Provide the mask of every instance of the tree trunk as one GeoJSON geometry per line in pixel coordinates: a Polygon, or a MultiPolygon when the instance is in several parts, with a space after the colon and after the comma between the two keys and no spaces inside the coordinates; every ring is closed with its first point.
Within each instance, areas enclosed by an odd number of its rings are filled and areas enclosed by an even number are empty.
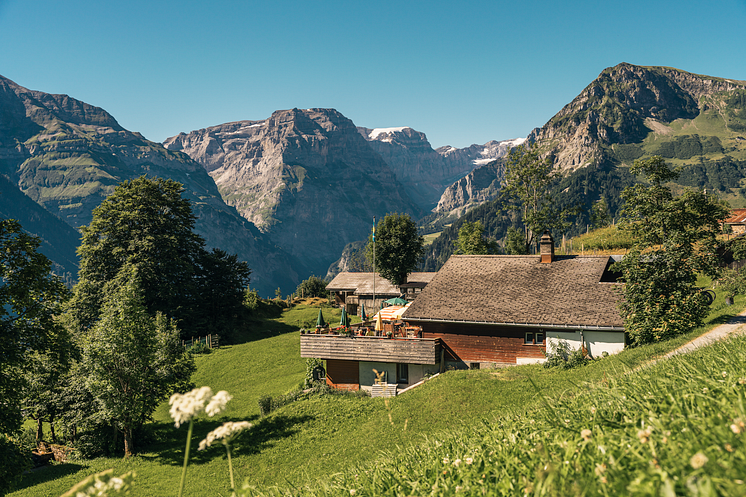
{"type": "Polygon", "coordinates": [[[43,439],[43,422],[41,418],[37,419],[36,441],[38,443],[42,441],[43,439]]]}
{"type": "Polygon", "coordinates": [[[124,441],[124,445],[125,457],[128,457],[132,455],[134,450],[132,435],[132,430],[127,428],[123,429],[124,441]]]}

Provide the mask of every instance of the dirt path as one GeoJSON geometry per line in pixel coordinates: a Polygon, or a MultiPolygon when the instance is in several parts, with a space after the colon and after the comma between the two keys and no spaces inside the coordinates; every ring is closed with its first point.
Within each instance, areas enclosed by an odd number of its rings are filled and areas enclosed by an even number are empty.
{"type": "Polygon", "coordinates": [[[730,335],[735,334],[746,334],[746,309],[739,314],[730,319],[728,322],[718,326],[706,333],[698,337],[684,345],[664,355],[659,359],[667,359],[676,355],[687,353],[725,338],[730,335]]]}

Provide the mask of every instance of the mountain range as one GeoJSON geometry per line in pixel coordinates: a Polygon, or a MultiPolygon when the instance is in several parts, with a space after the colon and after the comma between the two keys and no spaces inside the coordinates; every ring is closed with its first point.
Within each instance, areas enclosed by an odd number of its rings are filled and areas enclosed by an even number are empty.
{"type": "MultiPolygon", "coordinates": [[[[311,274],[323,275],[348,245],[367,238],[373,218],[392,212],[405,212],[432,228],[450,224],[430,247],[425,266],[432,271],[449,256],[458,228],[466,220],[482,219],[488,234],[500,240],[511,221],[500,215],[495,202],[508,150],[525,139],[495,141],[460,149],[446,146],[434,150],[423,133],[408,127],[368,128],[358,126],[334,109],[278,110],[266,119],[233,122],[178,134],[160,145],[120,126],[108,112],[70,97],[29,90],[0,76],[0,216],[19,218],[26,229],[42,238],[42,251],[52,258],[58,271],[71,281],[76,273],[77,228],[90,222],[92,211],[120,181],[144,175],[167,177],[181,182],[198,218],[196,229],[211,247],[219,247],[248,261],[253,271],[251,284],[266,296],[279,286],[288,294],[300,280],[311,274]]],[[[568,235],[586,229],[590,204],[603,197],[615,216],[621,189],[635,181],[626,168],[637,158],[659,153],[681,169],[680,185],[714,190],[734,207],[746,207],[746,87],[746,82],[700,75],[665,67],[644,67],[623,63],[605,70],[549,121],[526,138],[563,173],[553,192],[560,204],[584,206],[568,235]]]]}

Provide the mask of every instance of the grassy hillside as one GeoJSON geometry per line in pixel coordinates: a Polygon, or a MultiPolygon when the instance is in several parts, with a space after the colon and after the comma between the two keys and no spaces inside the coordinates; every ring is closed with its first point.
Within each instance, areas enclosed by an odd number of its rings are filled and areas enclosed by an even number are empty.
{"type": "MultiPolygon", "coordinates": [[[[298,352],[299,341],[296,332],[278,333],[283,330],[298,330],[291,323],[307,319],[300,314],[317,313],[317,309],[302,307],[284,312],[282,317],[266,321],[268,338],[249,343],[227,347],[199,359],[195,383],[229,391],[234,397],[227,412],[219,419],[205,418],[195,422],[194,444],[225,420],[250,420],[257,425],[236,442],[233,462],[237,480],[265,490],[276,485],[286,490],[310,485],[307,493],[321,493],[324,485],[330,485],[331,494],[345,494],[345,479],[354,477],[349,468],[390,468],[400,461],[413,472],[400,475],[404,479],[421,470],[429,472],[443,449],[433,440],[470,444],[501,429],[499,419],[514,420],[528,412],[537,417],[546,398],[555,402],[582,392],[666,352],[703,332],[702,328],[671,342],[628,350],[578,370],[552,371],[534,365],[497,370],[447,372],[386,404],[382,399],[336,396],[317,396],[290,404],[260,420],[257,400],[262,394],[279,395],[295,388],[302,381],[305,365],[298,352]],[[402,458],[390,454],[403,452],[395,447],[419,447],[404,449],[402,458]],[[417,453],[423,454],[422,466],[417,463],[417,453]],[[343,480],[332,480],[337,473],[343,480]]],[[[131,470],[137,471],[135,496],[174,495],[179,479],[187,428],[174,429],[164,405],[159,408],[149,431],[149,443],[139,456],[127,460],[108,458],[57,465],[30,473],[14,496],[59,495],[89,474],[113,467],[116,475],[131,470]]],[[[188,495],[201,496],[229,495],[226,455],[221,445],[193,454],[188,474],[188,495]]],[[[714,304],[710,324],[721,322],[742,309],[746,302],[740,297],[735,306],[725,307],[720,299],[714,304]]],[[[340,319],[329,310],[328,320],[340,319]]],[[[463,453],[451,451],[451,458],[463,453]]],[[[494,471],[501,465],[493,460],[494,471]]]]}

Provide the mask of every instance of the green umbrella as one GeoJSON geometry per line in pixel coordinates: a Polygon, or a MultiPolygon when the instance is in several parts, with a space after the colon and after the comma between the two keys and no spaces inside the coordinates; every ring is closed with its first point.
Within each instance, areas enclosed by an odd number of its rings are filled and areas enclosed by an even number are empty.
{"type": "Polygon", "coordinates": [[[345,307],[342,307],[342,310],[340,322],[340,326],[348,327],[349,321],[346,311],[345,307]]]}
{"type": "Polygon", "coordinates": [[[402,306],[407,304],[407,301],[399,297],[394,298],[383,301],[387,304],[390,305],[398,305],[402,306]]]}
{"type": "Polygon", "coordinates": [[[325,328],[327,325],[325,321],[322,313],[322,309],[319,309],[318,317],[317,319],[316,328],[325,328]]]}
{"type": "Polygon", "coordinates": [[[367,320],[367,316],[365,310],[364,304],[362,304],[361,315],[362,322],[367,320]]]}

